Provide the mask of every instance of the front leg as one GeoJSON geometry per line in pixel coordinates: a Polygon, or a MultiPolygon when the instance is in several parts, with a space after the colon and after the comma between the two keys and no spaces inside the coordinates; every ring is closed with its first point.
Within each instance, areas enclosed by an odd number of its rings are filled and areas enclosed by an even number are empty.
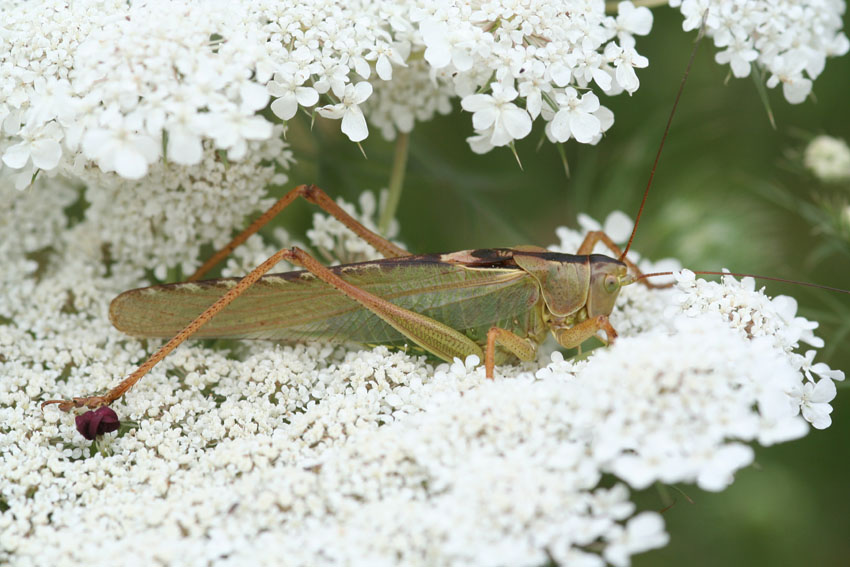
{"type": "Polygon", "coordinates": [[[557,340],[560,345],[566,348],[578,348],[583,342],[592,337],[596,337],[600,340],[607,344],[612,344],[618,335],[616,331],[611,324],[607,315],[599,315],[585,320],[570,327],[554,328],[555,335],[557,340]],[[604,330],[606,335],[607,340],[604,340],[597,334],[599,330],[604,330]]]}
{"type": "Polygon", "coordinates": [[[497,343],[523,361],[529,361],[535,358],[537,351],[537,344],[516,334],[509,330],[497,327],[493,327],[488,330],[485,357],[485,377],[489,379],[494,379],[495,355],[495,348],[497,343]]]}

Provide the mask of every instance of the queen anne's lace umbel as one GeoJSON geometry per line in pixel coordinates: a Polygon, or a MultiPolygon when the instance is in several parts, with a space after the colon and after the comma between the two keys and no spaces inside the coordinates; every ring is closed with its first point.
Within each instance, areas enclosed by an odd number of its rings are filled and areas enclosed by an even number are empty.
{"type": "MultiPolygon", "coordinates": [[[[194,270],[202,244],[221,246],[243,217],[268,206],[264,187],[284,181],[291,154],[282,139],[283,122],[306,110],[336,121],[351,140],[363,140],[374,126],[388,139],[450,109],[454,99],[470,114],[476,151],[513,143],[541,119],[550,140],[595,143],[614,120],[603,97],[639,88],[636,70],[646,65],[634,38],[650,32],[650,12],[625,1],[607,16],[602,1],[542,2],[186,2],[93,1],[4,2],[0,10],[0,171],[0,287],[0,563],[103,564],[138,557],[141,564],[351,564],[570,564],[627,566],[632,555],[667,544],[662,516],[637,510],[629,494],[654,482],[687,483],[721,491],[753,457],[752,443],[777,444],[830,425],[835,385],[844,375],[814,360],[819,341],[790,298],[768,298],[749,281],[707,283],[680,272],[674,289],[654,292],[635,284],[624,289],[611,319],[621,339],[579,362],[543,347],[538,362],[499,368],[496,381],[486,381],[476,359],[436,366],[400,352],[311,345],[243,344],[229,351],[182,346],[115,407],[139,426],[119,437],[107,432],[95,454],[66,414],[38,408],[44,399],[103,391],[134,368],[153,347],[122,335],[108,324],[108,300],[121,291],[165,278],[169,269],[194,270]],[[65,180],[85,183],[82,194],[65,180]]],[[[787,3],[712,1],[707,29],[738,76],[761,64],[792,103],[805,96],[827,57],[848,50],[840,25],[843,2],[787,3]]],[[[374,253],[322,214],[307,236],[317,253],[356,261],[374,253]]],[[[255,236],[229,259],[224,275],[240,275],[290,239],[283,233],[275,246],[255,236]]],[[[706,2],[682,2],[686,29],[697,26],[706,2]]],[[[377,200],[365,195],[351,212],[368,226],[377,200]]],[[[560,250],[574,253],[582,234],[559,228],[560,250]]],[[[632,222],[615,214],[603,226],[619,240],[632,222]]],[[[93,437],[114,427],[111,414],[82,428],[93,437]]],[[[583,231],[601,228],[592,218],[580,218],[583,231]]]]}
{"type": "MultiPolygon", "coordinates": [[[[74,190],[46,179],[52,185],[22,194],[8,187],[2,197],[13,205],[0,213],[3,293],[0,297],[0,475],[4,479],[0,563],[101,564],[136,556],[139,562],[194,565],[287,564],[540,565],[550,557],[562,564],[627,566],[634,555],[668,543],[661,515],[636,509],[629,492],[656,483],[693,483],[706,490],[722,490],[753,457],[752,443],[770,444],[791,440],[829,424],[834,384],[843,374],[813,360],[822,343],[788,297],[768,298],[749,282],[707,283],[680,272],[675,289],[657,291],[636,284],[623,289],[611,321],[622,335],[616,343],[575,362],[545,347],[536,363],[498,367],[496,381],[486,380],[476,358],[438,366],[387,348],[360,350],[318,344],[281,347],[264,342],[244,343],[234,353],[184,344],[113,407],[139,426],[120,437],[108,432],[98,441],[105,453],[93,453],[67,414],[38,407],[42,399],[101,391],[134,368],[150,349],[112,329],[105,315],[109,299],[121,290],[143,284],[143,273],[131,264],[104,264],[91,216],[69,222],[64,212],[76,197],[74,190]],[[614,486],[602,481],[604,473],[619,478],[614,486]]],[[[368,250],[351,248],[336,226],[320,216],[309,235],[313,246],[368,255],[368,250]]],[[[270,252],[257,238],[235,260],[232,270],[270,252]]],[[[582,233],[560,228],[558,250],[574,251],[582,233]]],[[[622,213],[610,216],[603,228],[621,237],[630,221],[622,213]]],[[[365,196],[355,214],[364,221],[375,210],[374,198],[365,196]]],[[[601,226],[583,216],[585,230],[601,226]]]]}
{"type": "MultiPolygon", "coordinates": [[[[0,153],[4,176],[21,188],[29,185],[35,172],[76,174],[88,166],[131,180],[144,177],[161,161],[194,167],[205,159],[205,147],[223,152],[230,163],[247,157],[250,143],[265,141],[276,135],[265,108],[284,122],[301,110],[339,121],[342,132],[357,143],[369,136],[369,121],[389,138],[450,109],[453,98],[472,116],[471,148],[481,153],[528,136],[535,120],[543,120],[549,140],[597,143],[615,119],[600,97],[635,92],[640,84],[636,71],[649,63],[636,49],[636,38],[651,32],[652,12],[622,1],[613,15],[606,14],[604,0],[456,2],[334,1],[191,2],[96,0],[75,1],[7,1],[0,9],[0,153]]],[[[685,30],[697,28],[707,12],[706,29],[720,49],[717,62],[729,64],[735,77],[747,76],[755,63],[766,70],[769,88],[782,84],[785,97],[794,104],[806,99],[827,58],[846,53],[849,41],[840,30],[844,1],[687,0],[670,2],[682,9],[685,30]]]]}
{"type": "Polygon", "coordinates": [[[781,84],[784,97],[792,104],[802,103],[811,94],[813,82],[824,69],[827,58],[846,54],[850,46],[847,36],[842,32],[845,4],[844,0],[779,0],[763,1],[741,0],[670,0],[669,5],[680,9],[685,18],[683,26],[685,30],[698,29],[705,19],[706,34],[713,38],[715,46],[723,50],[715,55],[717,63],[729,65],[733,75],[739,78],[749,76],[755,64],[766,71],[768,87],[773,88],[781,84]]]}

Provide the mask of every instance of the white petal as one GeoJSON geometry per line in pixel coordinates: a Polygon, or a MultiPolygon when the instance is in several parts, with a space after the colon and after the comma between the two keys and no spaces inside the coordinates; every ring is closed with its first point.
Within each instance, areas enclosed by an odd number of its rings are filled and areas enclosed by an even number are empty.
{"type": "Polygon", "coordinates": [[[587,113],[592,113],[599,109],[600,105],[598,97],[592,93],[586,93],[582,98],[578,108],[587,113]]]}
{"type": "Polygon", "coordinates": [[[297,98],[294,94],[290,93],[273,100],[271,107],[272,112],[281,119],[285,121],[291,119],[296,114],[298,106],[297,98]]]}
{"type": "Polygon", "coordinates": [[[557,142],[566,142],[571,136],[569,125],[570,112],[567,108],[563,108],[556,113],[550,124],[550,132],[557,142]]]}
{"type": "Polygon", "coordinates": [[[657,470],[649,466],[644,459],[635,455],[622,454],[615,459],[611,466],[611,472],[626,482],[635,489],[641,490],[647,487],[657,480],[657,470]]]}
{"type": "Polygon", "coordinates": [[[649,63],[648,59],[644,56],[640,55],[635,51],[631,48],[631,66],[634,68],[646,68],[649,63]]]}
{"type": "Polygon", "coordinates": [[[465,50],[455,48],[452,52],[451,57],[454,65],[458,71],[463,72],[467,71],[471,69],[474,61],[472,55],[465,50]]]}
{"type": "Polygon", "coordinates": [[[425,19],[420,24],[420,30],[424,43],[427,45],[444,41],[446,33],[446,24],[432,19],[425,19]]]}
{"type": "Polygon", "coordinates": [[[47,171],[51,170],[57,166],[62,155],[61,145],[57,141],[50,139],[41,139],[33,142],[31,149],[31,156],[35,167],[47,171]]]}
{"type": "Polygon", "coordinates": [[[265,86],[255,83],[245,83],[240,87],[241,105],[242,109],[248,111],[255,111],[263,109],[267,105],[269,98],[269,92],[265,86]]]}
{"type": "Polygon", "coordinates": [[[783,82],[783,93],[787,101],[792,104],[798,104],[805,101],[812,89],[812,84],[811,80],[800,77],[796,77],[793,82],[783,82]]]}
{"type": "Polygon", "coordinates": [[[4,154],[2,160],[9,167],[15,169],[19,169],[24,167],[29,159],[30,155],[30,145],[24,141],[8,148],[4,154]]]}
{"type": "Polygon", "coordinates": [[[490,142],[493,146],[498,147],[504,146],[510,143],[513,139],[509,132],[504,127],[500,119],[496,123],[492,129],[492,134],[490,138],[490,142]]]}
{"type": "Polygon", "coordinates": [[[473,126],[475,130],[484,130],[489,128],[496,123],[499,118],[499,110],[493,106],[490,106],[478,111],[473,114],[473,126]]]}
{"type": "Polygon", "coordinates": [[[594,114],[600,121],[601,131],[604,132],[611,128],[614,123],[614,114],[611,110],[604,106],[600,106],[600,107],[594,114]]]}
{"type": "Polygon", "coordinates": [[[493,101],[492,96],[484,94],[475,94],[464,97],[461,101],[461,105],[463,109],[473,113],[493,106],[493,101]]]}
{"type": "Polygon", "coordinates": [[[426,46],[424,56],[426,60],[433,68],[438,69],[447,66],[451,61],[451,55],[448,43],[445,38],[447,30],[445,23],[430,21],[423,21],[420,25],[420,30],[424,42],[426,46]]]}
{"type": "Polygon", "coordinates": [[[200,137],[185,131],[181,128],[175,128],[169,131],[169,135],[167,149],[167,156],[170,161],[183,165],[195,165],[201,161],[202,153],[202,145],[200,137]]]}
{"type": "Polygon", "coordinates": [[[754,450],[747,445],[736,443],[724,446],[716,451],[707,465],[702,467],[697,477],[697,484],[701,489],[709,491],[722,491],[734,481],[733,473],[737,470],[752,463],[754,456],[754,450]]]}
{"type": "Polygon", "coordinates": [[[737,78],[741,78],[746,77],[750,74],[751,66],[749,62],[743,59],[737,57],[733,57],[730,62],[730,64],[733,74],[737,78]]]}
{"type": "Polygon", "coordinates": [[[602,230],[602,225],[594,219],[588,215],[584,213],[579,213],[577,217],[577,221],[582,230],[586,232],[602,230]]]}
{"type": "Polygon", "coordinates": [[[342,118],[346,111],[345,107],[341,104],[336,104],[334,105],[329,105],[322,107],[318,108],[317,111],[320,115],[326,118],[333,119],[338,119],[342,118]]]}
{"type": "Polygon", "coordinates": [[[352,60],[354,64],[354,71],[364,79],[369,79],[371,72],[371,68],[367,61],[361,57],[353,57],[352,60]]]}
{"type": "Polygon", "coordinates": [[[809,397],[809,401],[813,403],[827,403],[833,400],[837,393],[834,383],[828,378],[822,378],[817,383],[809,397]]]}
{"type": "Polygon", "coordinates": [[[530,93],[526,98],[526,109],[533,120],[538,116],[539,116],[541,111],[542,105],[542,95],[539,90],[535,90],[530,93]]]}
{"type": "Polygon", "coordinates": [[[643,6],[635,8],[631,2],[620,2],[618,6],[619,17],[618,18],[620,25],[635,35],[647,35],[651,30],[653,22],[653,16],[650,9],[643,6]]]}
{"type": "Polygon", "coordinates": [[[572,75],[571,69],[565,65],[559,63],[555,63],[550,67],[549,72],[555,85],[559,87],[564,87],[569,83],[572,75]]]}
{"type": "Polygon", "coordinates": [[[373,88],[371,84],[365,81],[361,81],[354,86],[354,104],[359,104],[365,102],[373,92],[373,88]]]}
{"type": "Polygon", "coordinates": [[[627,523],[626,528],[631,545],[629,546],[632,553],[637,553],[666,545],[669,540],[669,536],[665,531],[665,524],[660,514],[653,512],[643,512],[630,519],[627,523]]]}
{"type": "Polygon", "coordinates": [[[264,140],[271,137],[273,129],[273,125],[264,118],[260,116],[256,116],[244,120],[241,126],[240,131],[243,137],[252,140],[264,140]]]}
{"type": "Polygon", "coordinates": [[[2,125],[2,131],[9,136],[14,136],[20,131],[21,127],[22,112],[18,109],[14,109],[4,118],[2,125]]]}
{"type": "Polygon", "coordinates": [[[117,174],[128,179],[140,179],[146,175],[148,168],[148,164],[142,154],[133,148],[123,144],[115,153],[112,165],[117,174]]]}
{"type": "Polygon", "coordinates": [[[612,82],[612,78],[610,74],[601,68],[595,68],[592,72],[593,79],[599,86],[603,91],[608,91],[611,87],[612,82]]]}
{"type": "Polygon", "coordinates": [[[434,69],[439,69],[448,65],[451,60],[451,54],[447,44],[439,44],[441,45],[428,46],[425,51],[424,56],[434,69]]]}
{"type": "Polygon", "coordinates": [[[91,160],[98,160],[106,152],[108,147],[112,144],[113,140],[110,132],[104,129],[93,129],[86,132],[82,140],[82,147],[85,157],[91,160]]]}
{"type": "MultiPolygon", "coordinates": [[[[281,81],[274,80],[267,83],[266,87],[269,94],[274,97],[280,97],[292,92],[289,84],[285,82],[281,81]]],[[[280,72],[275,75],[276,78],[280,76],[280,72]]]]}
{"type": "Polygon", "coordinates": [[[808,421],[817,429],[827,429],[831,424],[831,418],[829,414],[832,412],[832,407],[828,404],[822,403],[824,404],[807,404],[802,407],[802,411],[804,418],[808,421]]]}
{"type": "Polygon", "coordinates": [[[333,76],[328,79],[331,91],[336,98],[341,100],[346,96],[346,91],[351,89],[346,89],[347,84],[344,81],[336,79],[333,76]]]}
{"type": "Polygon", "coordinates": [[[388,81],[392,79],[392,66],[388,57],[382,54],[379,57],[376,63],[376,71],[379,77],[383,80],[388,81]]]}
{"type": "Polygon", "coordinates": [[[358,107],[352,107],[344,113],[342,119],[341,130],[348,136],[351,141],[358,142],[363,140],[368,137],[368,128],[362,112],[358,107]]]}
{"type": "Polygon", "coordinates": [[[597,134],[601,132],[601,125],[599,119],[592,115],[584,113],[575,112],[571,114],[569,121],[569,127],[572,134],[580,143],[589,143],[597,134]]]}
{"type": "Polygon", "coordinates": [[[85,122],[82,120],[78,120],[65,127],[64,146],[72,153],[76,153],[79,148],[83,134],[85,133],[85,122]]]}
{"type": "Polygon", "coordinates": [[[493,149],[493,145],[490,143],[491,133],[489,132],[486,132],[469,137],[466,140],[469,144],[473,152],[477,154],[484,154],[493,149]]]}
{"type": "Polygon", "coordinates": [[[299,105],[307,107],[315,105],[318,102],[319,96],[318,92],[313,88],[309,87],[296,87],[295,94],[299,105]]]}
{"type": "Polygon", "coordinates": [[[824,363],[817,363],[811,366],[811,371],[819,376],[827,378],[838,381],[843,381],[845,377],[844,372],[840,370],[834,370],[830,369],[828,365],[824,363]]]}
{"type": "Polygon", "coordinates": [[[148,134],[155,135],[161,135],[161,133],[164,128],[165,119],[166,117],[165,110],[161,108],[155,108],[148,112],[145,117],[145,130],[148,134]]]}
{"type": "Polygon", "coordinates": [[[530,116],[525,110],[514,105],[510,105],[510,107],[503,110],[501,117],[502,124],[513,139],[522,139],[530,133],[532,126],[532,122],[530,116]]]}
{"type": "MultiPolygon", "coordinates": [[[[778,295],[771,300],[771,305],[784,320],[791,323],[795,318],[798,307],[798,303],[793,297],[782,295],[778,295]]],[[[806,354],[807,357],[811,356],[813,358],[815,351],[808,351],[806,354]]]]}
{"type": "Polygon", "coordinates": [[[20,191],[25,189],[32,184],[32,177],[34,173],[34,169],[32,165],[28,166],[30,167],[26,167],[16,174],[11,176],[14,181],[14,185],[16,189],[20,191]]]}
{"type": "Polygon", "coordinates": [[[639,88],[639,80],[633,67],[628,64],[621,64],[616,67],[616,75],[617,81],[627,92],[632,93],[639,88]]]}
{"type": "Polygon", "coordinates": [[[782,442],[786,442],[804,437],[810,430],[808,423],[802,417],[797,416],[778,420],[769,424],[763,424],[759,433],[758,442],[762,445],[767,446],[782,442]]]}

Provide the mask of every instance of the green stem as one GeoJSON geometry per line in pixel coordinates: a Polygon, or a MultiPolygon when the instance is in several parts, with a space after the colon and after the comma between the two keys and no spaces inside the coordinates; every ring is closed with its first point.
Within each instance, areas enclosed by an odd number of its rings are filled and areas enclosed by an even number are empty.
{"type": "Polygon", "coordinates": [[[389,193],[379,221],[379,233],[386,235],[392,221],[395,216],[400,199],[402,190],[409,150],[409,134],[400,132],[397,138],[396,142],[392,169],[389,182],[389,193]]]}

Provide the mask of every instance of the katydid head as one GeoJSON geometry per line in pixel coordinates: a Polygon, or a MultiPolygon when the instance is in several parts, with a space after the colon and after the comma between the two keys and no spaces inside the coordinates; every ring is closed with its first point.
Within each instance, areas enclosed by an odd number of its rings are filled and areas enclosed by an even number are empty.
{"type": "Polygon", "coordinates": [[[590,255],[590,263],[591,269],[589,286],[586,304],[587,317],[591,318],[600,315],[610,315],[612,311],[621,287],[635,281],[635,277],[629,273],[626,264],[622,262],[603,255],[590,255]]]}
{"type": "Polygon", "coordinates": [[[588,317],[600,315],[609,315],[612,311],[620,288],[634,280],[625,263],[601,254],[594,254],[587,256],[576,256],[545,252],[518,250],[513,253],[513,258],[517,265],[535,278],[538,283],[547,308],[555,317],[566,317],[576,314],[584,308],[588,317]]]}

